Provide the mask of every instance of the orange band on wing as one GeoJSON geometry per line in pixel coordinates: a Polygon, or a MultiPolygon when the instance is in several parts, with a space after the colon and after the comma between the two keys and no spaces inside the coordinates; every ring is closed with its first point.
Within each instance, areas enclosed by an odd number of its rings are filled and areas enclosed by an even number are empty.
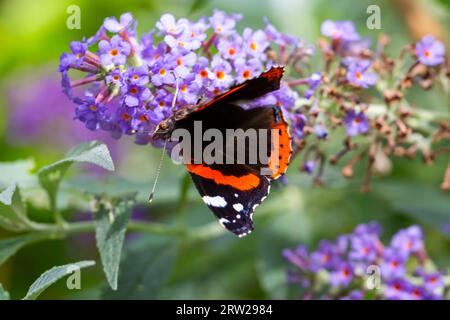
{"type": "Polygon", "coordinates": [[[246,191],[254,189],[258,186],[260,182],[260,178],[256,175],[251,173],[241,176],[233,176],[223,175],[220,171],[212,169],[204,165],[198,164],[200,165],[192,164],[187,164],[186,166],[187,170],[191,173],[199,176],[203,178],[213,180],[216,184],[221,185],[227,185],[242,191],[246,191]]]}
{"type": "MultiPolygon", "coordinates": [[[[270,155],[268,166],[273,172],[270,178],[275,180],[285,173],[289,165],[290,159],[292,153],[291,138],[289,133],[288,126],[283,117],[281,109],[277,111],[279,120],[279,122],[273,124],[271,129],[278,130],[279,134],[278,133],[277,145],[274,147],[278,148],[278,152],[272,152],[271,157],[270,155]]],[[[272,141],[275,140],[273,136],[272,141]]]]}

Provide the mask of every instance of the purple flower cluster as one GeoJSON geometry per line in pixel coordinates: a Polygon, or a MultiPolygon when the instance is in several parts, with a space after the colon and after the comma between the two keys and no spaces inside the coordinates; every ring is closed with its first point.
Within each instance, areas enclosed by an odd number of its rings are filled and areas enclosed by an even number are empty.
{"type": "MultiPolygon", "coordinates": [[[[267,56],[269,49],[278,48],[288,55],[301,47],[301,42],[296,38],[279,32],[267,22],[264,30],[253,30],[246,27],[241,34],[236,31],[236,24],[243,16],[236,14],[228,14],[217,10],[209,17],[203,17],[196,21],[177,19],[171,14],[163,14],[153,30],[139,37],[136,32],[136,22],[129,13],[123,14],[119,20],[107,17],[95,36],[80,42],[72,42],[70,46],[71,52],[61,56],[59,69],[62,75],[62,84],[65,92],[76,105],[75,118],[83,122],[88,129],[109,131],[114,138],[120,138],[123,134],[136,136],[136,144],[146,144],[151,142],[151,134],[159,123],[171,115],[174,110],[187,105],[193,105],[203,99],[209,99],[236,84],[255,77],[276,63],[267,56]],[[71,70],[77,70],[86,74],[80,79],[72,80],[71,70]],[[178,88],[178,94],[173,108],[171,103],[178,88]]],[[[251,106],[276,104],[291,111],[299,95],[283,82],[280,90],[255,102],[251,106]]],[[[316,81],[310,87],[317,87],[316,81]]]]}
{"type": "Polygon", "coordinates": [[[436,270],[427,258],[424,247],[422,230],[416,225],[399,231],[393,236],[389,245],[385,246],[380,239],[381,230],[378,224],[372,223],[357,226],[352,233],[339,236],[334,242],[322,241],[317,250],[310,252],[302,245],[298,246],[295,250],[285,249],[281,255],[296,268],[288,272],[289,280],[312,290],[320,291],[328,286],[333,293],[333,297],[343,299],[363,299],[370,291],[378,299],[405,299],[409,300],[422,299],[444,299],[443,294],[445,287],[443,273],[436,270]],[[371,280],[375,284],[378,280],[378,286],[367,286],[371,280]],[[415,266],[413,270],[409,270],[411,266],[415,266]],[[315,283],[314,288],[309,285],[315,283]],[[350,287],[356,290],[349,291],[350,287]],[[321,288],[317,289],[320,283],[321,288]]]}

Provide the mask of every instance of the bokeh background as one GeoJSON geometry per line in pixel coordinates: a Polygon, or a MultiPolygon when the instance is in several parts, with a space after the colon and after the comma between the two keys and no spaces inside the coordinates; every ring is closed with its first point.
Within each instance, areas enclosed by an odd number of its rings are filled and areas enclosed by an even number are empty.
{"type": "MultiPolygon", "coordinates": [[[[73,196],[70,190],[76,187],[95,192],[117,192],[138,191],[140,200],[145,203],[157,165],[159,152],[151,147],[134,145],[132,139],[114,140],[102,133],[89,132],[80,124],[72,121],[73,107],[60,90],[57,68],[59,55],[68,49],[69,42],[95,33],[105,17],[114,16],[129,11],[138,19],[138,33],[149,31],[163,13],[169,12],[179,17],[195,18],[210,14],[213,8],[242,13],[244,18],[240,26],[263,27],[262,17],[266,16],[282,31],[300,36],[305,42],[313,44],[319,35],[321,22],[326,19],[354,21],[360,34],[376,38],[380,31],[392,37],[391,52],[398,52],[403,45],[416,40],[426,33],[432,33],[448,44],[450,25],[450,1],[427,1],[400,0],[383,1],[325,0],[312,1],[272,0],[243,1],[107,0],[91,1],[61,0],[2,0],[0,7],[0,162],[20,161],[32,171],[61,158],[68,149],[78,143],[95,139],[106,142],[118,170],[112,174],[87,166],[78,166],[63,187],[61,205],[68,220],[90,219],[87,202],[73,196]],[[367,7],[371,4],[380,5],[382,15],[382,30],[366,29],[367,7]],[[81,8],[81,30],[66,29],[67,7],[74,4],[81,8]]],[[[424,228],[427,247],[432,258],[442,268],[450,267],[450,194],[440,191],[439,186],[449,159],[441,156],[433,166],[426,166],[419,161],[394,160],[393,169],[388,175],[375,178],[371,194],[361,194],[360,189],[362,175],[357,173],[352,181],[346,181],[330,167],[325,175],[327,185],[321,188],[312,187],[311,178],[298,172],[299,160],[292,164],[288,174],[288,184],[275,190],[255,214],[256,231],[251,236],[238,240],[230,234],[222,234],[207,240],[180,246],[175,250],[166,237],[135,233],[127,237],[125,251],[126,262],[122,267],[119,285],[141,279],[143,288],[132,293],[124,289],[114,294],[105,290],[106,284],[100,264],[82,272],[82,290],[68,290],[63,281],[47,290],[41,297],[49,299],[91,299],[103,297],[130,298],[235,298],[282,298],[298,296],[298,289],[286,283],[286,265],[281,256],[281,249],[302,243],[315,247],[320,239],[333,238],[340,233],[350,232],[357,224],[374,220],[381,224],[387,238],[398,229],[416,223],[424,228]],[[169,272],[167,281],[159,284],[158,277],[169,272]]],[[[0,267],[0,280],[14,298],[22,297],[31,283],[43,272],[53,266],[80,260],[99,260],[93,234],[82,234],[62,240],[48,241],[26,247],[0,267]]],[[[137,206],[132,214],[135,219],[172,223],[185,176],[183,169],[167,160],[163,168],[154,203],[137,206]]],[[[213,217],[191,186],[184,209],[188,226],[199,226],[213,221],[213,217]]],[[[436,90],[414,95],[415,104],[449,113],[449,99],[436,90]]],[[[34,218],[43,221],[51,219],[42,199],[27,203],[34,218]]],[[[9,235],[0,230],[0,239],[9,235]]]]}

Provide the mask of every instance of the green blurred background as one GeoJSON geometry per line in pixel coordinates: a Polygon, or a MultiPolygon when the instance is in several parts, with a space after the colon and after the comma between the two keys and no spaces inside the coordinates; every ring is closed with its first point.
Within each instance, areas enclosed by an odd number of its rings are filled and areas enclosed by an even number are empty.
{"type": "MultiPolygon", "coordinates": [[[[82,219],[87,216],[88,202],[74,196],[72,190],[119,192],[139,191],[139,200],[145,201],[156,169],[159,152],[151,148],[134,145],[132,139],[123,138],[117,142],[102,134],[91,133],[71,121],[73,108],[59,91],[57,68],[59,55],[68,49],[69,42],[94,34],[105,18],[130,11],[138,21],[138,33],[148,32],[163,13],[169,12],[179,17],[195,18],[210,14],[213,8],[242,13],[245,17],[239,26],[263,27],[262,17],[266,16],[282,31],[297,35],[308,43],[314,43],[319,34],[320,23],[325,19],[355,21],[360,33],[375,39],[380,31],[392,37],[391,52],[398,52],[403,45],[414,41],[424,33],[432,32],[448,43],[450,24],[449,1],[403,1],[345,0],[293,1],[289,0],[221,1],[199,1],[107,0],[91,1],[23,0],[0,2],[0,162],[22,160],[21,165],[28,165],[31,171],[61,158],[68,149],[79,142],[95,139],[104,140],[110,148],[118,170],[112,175],[85,166],[73,171],[64,186],[62,206],[68,219],[82,219]],[[371,4],[380,5],[382,15],[382,30],[368,30],[365,25],[367,17],[366,8],[371,4]],[[67,8],[74,4],[81,8],[81,30],[66,29],[67,8]],[[414,3],[420,10],[412,11],[407,3],[414,3]],[[415,21],[430,21],[424,25],[416,25],[415,21]]],[[[312,188],[311,179],[297,171],[298,161],[292,164],[288,173],[289,184],[274,191],[255,214],[256,233],[239,240],[229,234],[223,234],[210,240],[175,247],[172,240],[166,237],[134,234],[127,238],[124,263],[121,270],[118,294],[107,291],[100,264],[82,272],[82,290],[68,290],[63,281],[47,290],[41,297],[46,299],[137,298],[254,298],[284,298],[297,296],[298,290],[287,285],[285,273],[287,265],[281,258],[281,250],[301,242],[314,247],[320,239],[336,237],[339,233],[351,231],[357,224],[373,220],[380,221],[387,237],[399,228],[414,224],[420,224],[425,229],[427,246],[432,257],[442,269],[450,267],[450,250],[449,233],[442,228],[450,222],[450,195],[440,191],[439,186],[449,158],[442,157],[432,166],[426,167],[420,161],[394,160],[392,173],[374,180],[372,193],[361,195],[359,188],[362,178],[361,171],[352,182],[341,178],[339,172],[329,168],[325,175],[327,185],[323,188],[312,188]],[[143,287],[132,289],[129,285],[141,280],[143,287]]],[[[22,297],[31,283],[44,271],[54,266],[80,260],[98,259],[93,233],[61,240],[39,243],[26,248],[0,267],[0,282],[10,291],[13,298],[22,297]]],[[[153,205],[143,205],[135,210],[135,218],[172,224],[175,219],[173,212],[183,185],[184,169],[166,161],[153,205]]],[[[188,225],[192,227],[212,222],[213,217],[191,185],[185,211],[188,225]]],[[[435,89],[429,92],[411,93],[415,105],[448,113],[448,99],[435,89]]],[[[27,204],[37,220],[50,221],[49,214],[39,199],[27,204]]],[[[9,236],[6,232],[0,231],[0,238],[9,236]]]]}

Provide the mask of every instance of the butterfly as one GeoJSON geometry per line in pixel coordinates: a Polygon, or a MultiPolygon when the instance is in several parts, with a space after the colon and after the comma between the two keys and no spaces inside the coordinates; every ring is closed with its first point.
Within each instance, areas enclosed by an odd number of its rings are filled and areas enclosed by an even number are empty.
{"type": "MultiPolygon", "coordinates": [[[[225,228],[241,238],[253,230],[252,216],[255,209],[269,194],[272,181],[277,179],[284,174],[288,167],[292,151],[291,140],[288,125],[284,119],[281,108],[277,106],[270,106],[251,108],[245,108],[241,103],[254,100],[278,89],[284,71],[283,67],[273,67],[258,77],[246,81],[217,96],[208,102],[190,107],[184,107],[174,111],[173,115],[160,123],[154,131],[153,138],[168,141],[176,129],[184,129],[193,135],[195,128],[195,123],[201,122],[204,130],[213,129],[228,137],[228,129],[247,130],[251,129],[258,130],[265,129],[266,136],[257,136],[256,144],[268,147],[263,159],[253,162],[249,162],[251,146],[247,145],[244,150],[229,152],[223,152],[225,157],[234,160],[239,157],[239,152],[244,153],[245,161],[234,161],[222,163],[210,163],[194,161],[184,164],[203,200],[225,228]],[[262,169],[270,169],[263,175],[262,169]]],[[[200,149],[205,150],[207,144],[203,141],[200,149]]]]}

